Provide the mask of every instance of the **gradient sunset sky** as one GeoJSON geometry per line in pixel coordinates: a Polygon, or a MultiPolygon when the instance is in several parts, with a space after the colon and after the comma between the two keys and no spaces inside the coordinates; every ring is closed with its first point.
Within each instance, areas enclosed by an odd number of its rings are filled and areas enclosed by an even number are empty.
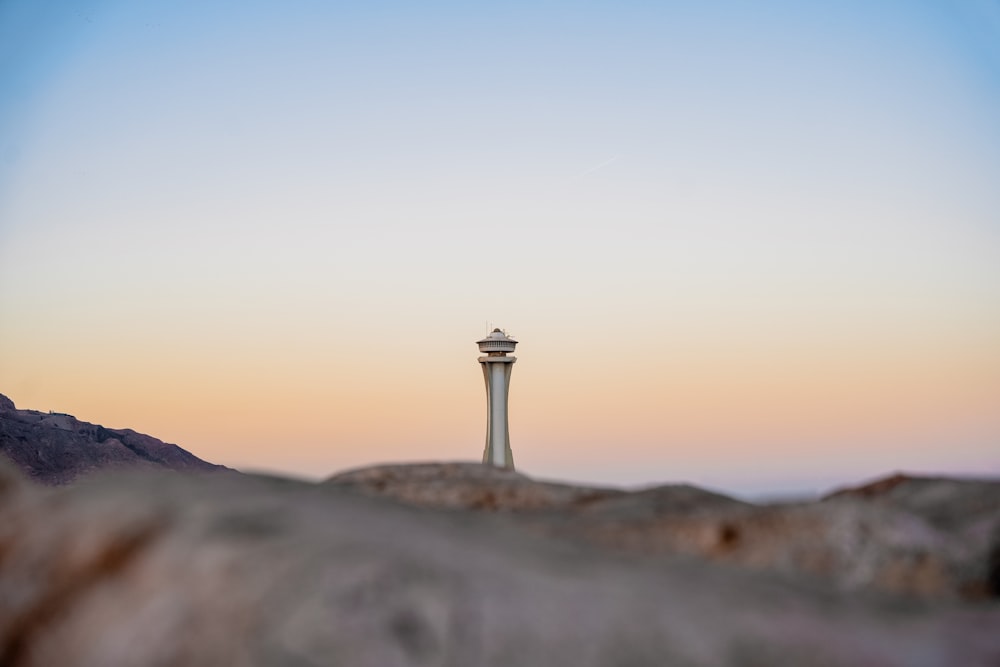
{"type": "Polygon", "coordinates": [[[226,466],[320,478],[343,468],[390,461],[480,458],[485,434],[485,393],[474,342],[493,324],[520,339],[511,387],[511,442],[519,469],[540,477],[620,485],[686,481],[740,494],[816,491],[892,471],[1000,475],[1000,4],[994,0],[795,2],[605,2],[405,3],[6,0],[0,4],[0,390],[23,408],[69,412],[86,421],[143,431],[226,466]]]}

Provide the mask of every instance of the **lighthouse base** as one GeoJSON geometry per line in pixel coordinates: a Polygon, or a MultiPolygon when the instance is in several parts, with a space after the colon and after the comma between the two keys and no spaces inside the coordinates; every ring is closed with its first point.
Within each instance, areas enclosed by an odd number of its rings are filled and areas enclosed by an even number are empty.
{"type": "Polygon", "coordinates": [[[512,451],[509,444],[505,447],[503,462],[499,464],[495,462],[494,451],[493,453],[492,449],[488,443],[484,450],[482,463],[485,465],[492,465],[496,467],[501,467],[510,470],[515,470],[513,459],[512,451]]]}

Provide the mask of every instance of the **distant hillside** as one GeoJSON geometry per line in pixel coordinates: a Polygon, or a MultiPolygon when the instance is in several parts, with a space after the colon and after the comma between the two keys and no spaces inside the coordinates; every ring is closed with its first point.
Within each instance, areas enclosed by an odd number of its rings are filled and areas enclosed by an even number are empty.
{"type": "Polygon", "coordinates": [[[185,472],[207,472],[229,470],[224,467],[204,461],[176,445],[165,443],[155,438],[127,429],[112,429],[78,420],[71,415],[18,409],[10,399],[0,393],[0,451],[33,480],[48,485],[66,484],[84,474],[111,468],[131,468],[166,469],[185,472]]]}

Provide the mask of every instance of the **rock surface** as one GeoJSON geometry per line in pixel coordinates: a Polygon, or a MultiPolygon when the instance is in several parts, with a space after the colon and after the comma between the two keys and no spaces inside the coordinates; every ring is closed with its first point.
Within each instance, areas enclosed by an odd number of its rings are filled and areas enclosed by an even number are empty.
{"type": "MultiPolygon", "coordinates": [[[[146,473],[97,474],[70,486],[48,488],[30,484],[0,461],[0,664],[6,667],[130,665],[134,667],[234,665],[399,667],[422,666],[746,666],[775,664],[984,667],[1000,664],[1000,605],[993,603],[928,602],[867,592],[846,595],[805,576],[777,576],[664,555],[650,557],[610,551],[586,540],[548,538],[524,529],[526,519],[551,513],[553,505],[511,513],[422,508],[369,496],[346,484],[320,485],[245,475],[192,476],[146,473]]],[[[626,494],[610,493],[605,499],[574,506],[573,512],[612,516],[659,516],[660,510],[630,508],[626,494]]],[[[689,488],[676,494],[668,488],[649,492],[660,508],[678,507],[688,517],[701,511],[689,488]]],[[[579,499],[576,492],[542,486],[532,500],[553,495],[579,499]]],[[[748,511],[743,504],[721,500],[711,511],[748,511]]]]}
{"type": "Polygon", "coordinates": [[[137,467],[166,469],[188,472],[208,472],[226,470],[223,466],[208,463],[179,447],[129,429],[111,429],[78,420],[71,415],[59,413],[47,413],[31,410],[18,410],[9,398],[0,394],[0,451],[34,481],[50,485],[67,484],[82,475],[109,468],[137,467]]]}
{"type": "Polygon", "coordinates": [[[517,511],[560,510],[578,507],[606,498],[626,496],[626,492],[616,489],[590,488],[534,480],[513,470],[465,462],[385,465],[375,466],[341,472],[328,479],[325,484],[357,491],[371,495],[382,495],[413,505],[425,507],[495,511],[517,511]]]}
{"type": "Polygon", "coordinates": [[[878,493],[866,489],[838,493],[818,502],[753,505],[687,485],[670,485],[630,492],[539,482],[514,472],[471,464],[450,463],[375,467],[338,474],[325,483],[426,507],[504,512],[535,533],[577,541],[615,551],[650,556],[689,556],[751,569],[794,575],[809,575],[844,591],[875,589],[932,598],[986,599],[1000,597],[1000,481],[908,478],[875,483],[878,493]]]}
{"type": "Polygon", "coordinates": [[[572,665],[999,665],[1000,652],[1000,482],[895,476],[831,494],[820,501],[755,505],[684,484],[629,491],[548,482],[470,462],[380,466],[348,471],[317,485],[261,476],[156,474],[225,470],[144,434],[80,422],[70,415],[21,410],[0,397],[0,528],[0,666],[213,665],[572,665]],[[7,457],[33,480],[60,488],[32,485],[6,462],[7,457]]]}

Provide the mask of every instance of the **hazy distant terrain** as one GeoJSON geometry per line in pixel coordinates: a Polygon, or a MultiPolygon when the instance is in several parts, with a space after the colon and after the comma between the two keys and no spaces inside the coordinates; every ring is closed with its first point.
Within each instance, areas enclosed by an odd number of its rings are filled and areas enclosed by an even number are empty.
{"type": "Polygon", "coordinates": [[[71,415],[60,413],[48,413],[32,410],[18,410],[10,399],[0,393],[0,451],[33,480],[45,484],[56,485],[68,483],[82,475],[104,469],[138,467],[193,472],[226,470],[223,466],[208,463],[179,447],[129,429],[112,429],[78,420],[71,415]]]}

